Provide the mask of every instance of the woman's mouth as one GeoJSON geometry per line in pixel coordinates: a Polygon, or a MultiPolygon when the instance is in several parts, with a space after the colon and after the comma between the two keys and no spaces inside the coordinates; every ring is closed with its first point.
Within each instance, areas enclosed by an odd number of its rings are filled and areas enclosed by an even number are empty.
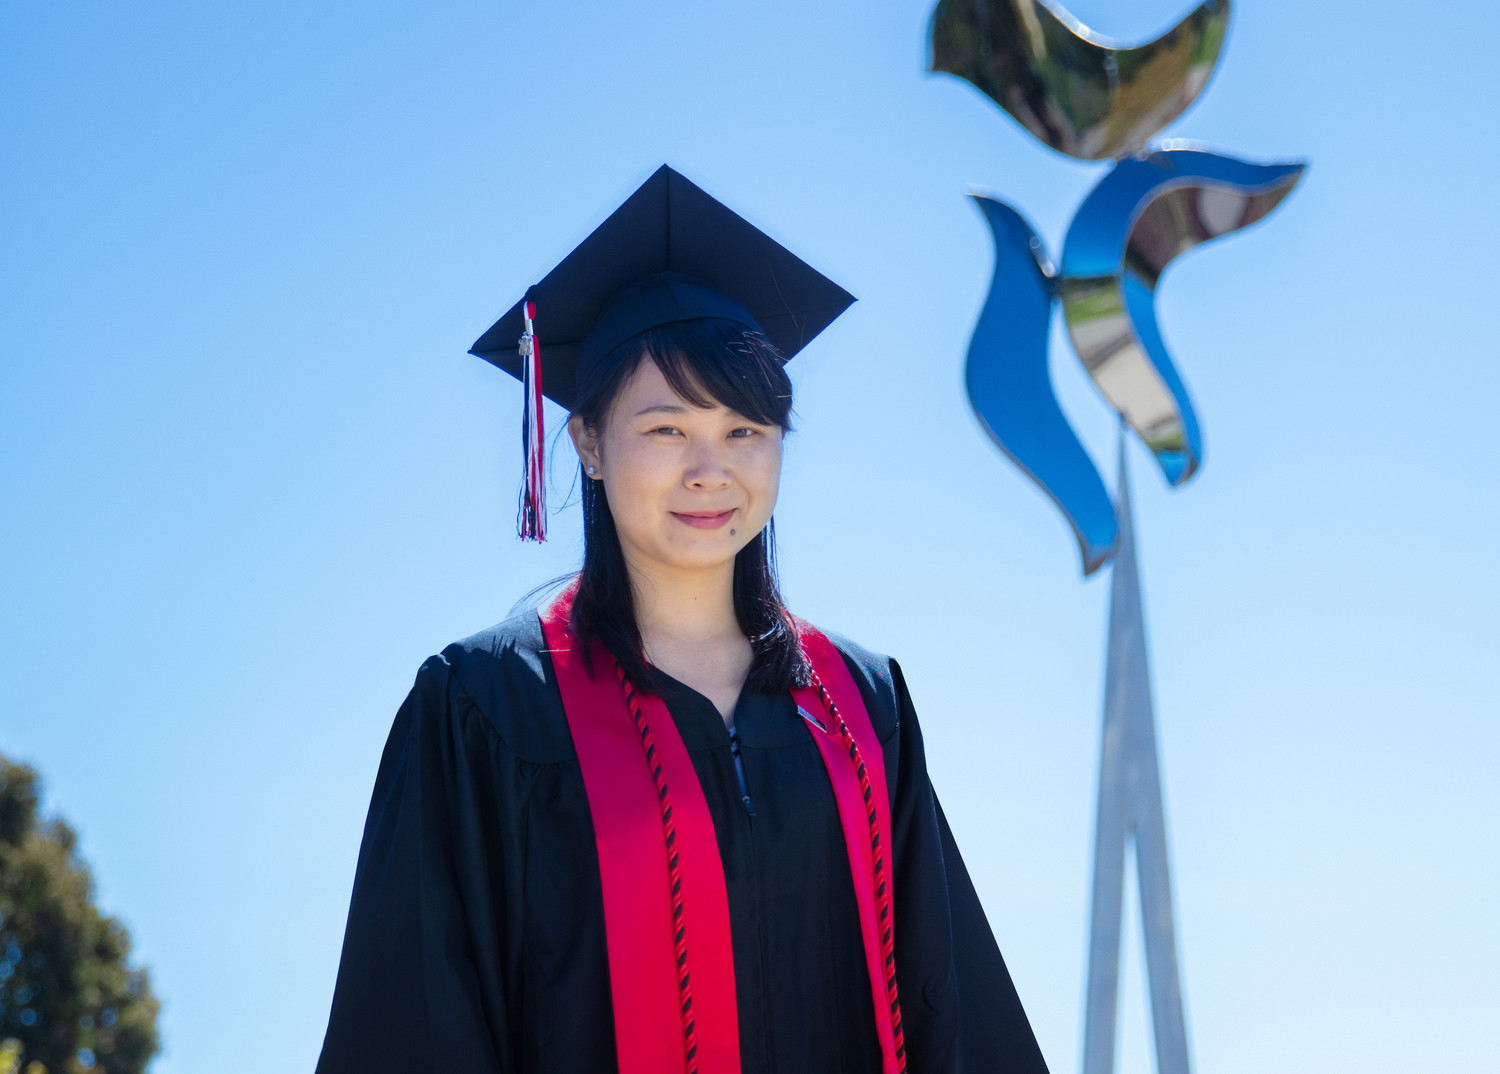
{"type": "Polygon", "coordinates": [[[714,512],[671,512],[675,518],[688,525],[702,529],[717,529],[727,524],[736,509],[729,509],[724,511],[714,512]]]}

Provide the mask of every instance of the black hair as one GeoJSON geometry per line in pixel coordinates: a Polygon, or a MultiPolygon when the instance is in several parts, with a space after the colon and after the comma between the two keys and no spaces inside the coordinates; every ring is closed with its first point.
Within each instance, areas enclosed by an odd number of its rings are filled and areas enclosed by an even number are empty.
{"type": "MultiPolygon", "coordinates": [[[[598,431],[623,383],[649,357],[661,371],[669,386],[688,403],[707,408],[719,403],[757,423],[791,431],[792,391],[780,355],[765,336],[730,320],[709,318],[666,324],[631,339],[600,360],[579,384],[573,413],[590,431],[598,431]]],[[[625,560],[603,483],[582,475],[585,557],[570,622],[586,654],[595,638],[603,643],[635,686],[659,693],[659,681],[646,661],[625,560]]],[[[775,565],[774,524],[770,521],[736,556],[733,573],[733,602],[740,629],[751,641],[753,657],[745,688],[755,693],[781,693],[810,682],[810,670],[780,594],[775,565]]]]}

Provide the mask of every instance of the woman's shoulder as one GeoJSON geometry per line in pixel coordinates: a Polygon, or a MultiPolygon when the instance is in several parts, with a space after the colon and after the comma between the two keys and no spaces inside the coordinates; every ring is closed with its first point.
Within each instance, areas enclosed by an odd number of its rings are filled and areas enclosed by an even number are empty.
{"type": "MultiPolygon", "coordinates": [[[[536,608],[528,605],[513,610],[503,621],[451,644],[424,666],[423,675],[440,670],[449,678],[449,699],[460,706],[476,708],[493,730],[518,757],[534,763],[561,763],[575,759],[572,740],[536,608]]],[[[883,743],[900,728],[905,688],[897,662],[835,631],[822,631],[839,652],[866,705],[874,729],[883,743]]]]}
{"type": "Polygon", "coordinates": [[[901,717],[904,688],[899,667],[893,658],[870,649],[837,632],[818,628],[838,650],[863,699],[878,737],[884,741],[899,729],[901,717]]]}
{"type": "Polygon", "coordinates": [[[451,679],[450,695],[458,705],[475,707],[505,744],[521,758],[536,763],[558,763],[573,759],[574,753],[551,662],[546,656],[542,628],[534,608],[515,610],[502,622],[446,646],[438,657],[451,679]]]}
{"type": "Polygon", "coordinates": [[[533,608],[514,610],[501,622],[456,641],[444,648],[442,654],[456,669],[481,670],[487,673],[503,668],[508,672],[519,672],[527,677],[539,679],[547,665],[543,657],[544,642],[541,622],[533,608]]]}

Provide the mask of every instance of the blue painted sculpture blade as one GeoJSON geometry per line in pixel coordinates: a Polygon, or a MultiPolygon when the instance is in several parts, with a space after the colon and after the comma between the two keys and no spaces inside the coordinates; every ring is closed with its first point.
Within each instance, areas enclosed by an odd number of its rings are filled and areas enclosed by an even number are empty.
{"type": "Polygon", "coordinates": [[[1206,0],[1170,30],[1149,42],[1129,47],[1094,33],[1062,10],[1034,0],[939,0],[929,26],[929,69],[963,78],[991,98],[1043,143],[1064,154],[1087,160],[1118,158],[1142,150],[1149,139],[1187,109],[1210,80],[1227,33],[1230,0],[1206,0]]]}
{"type": "Polygon", "coordinates": [[[1062,259],[1061,294],[1065,322],[1074,348],[1099,389],[1153,452],[1170,485],[1182,485],[1196,472],[1203,458],[1202,437],[1192,403],[1161,338],[1154,306],[1156,284],[1168,263],[1178,255],[1206,241],[1245,228],[1269,214],[1301,179],[1304,163],[1257,164],[1202,150],[1164,147],[1144,157],[1120,161],[1088,195],[1069,228],[1062,259]]]}
{"type": "Polygon", "coordinates": [[[1033,229],[1015,210],[995,198],[973,194],[994,236],[995,260],[991,288],[971,338],[966,367],[966,384],[972,408],[995,443],[1057,503],[1075,533],[1087,575],[1108,560],[1118,534],[1113,504],[1096,469],[1061,410],[1052,387],[1048,365],[1048,339],[1054,288],[1052,268],[1033,229]]]}

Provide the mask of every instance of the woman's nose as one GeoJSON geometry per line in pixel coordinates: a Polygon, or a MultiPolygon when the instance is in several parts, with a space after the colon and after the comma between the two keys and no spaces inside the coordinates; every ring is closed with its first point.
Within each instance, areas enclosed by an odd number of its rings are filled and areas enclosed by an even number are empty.
{"type": "Polygon", "coordinates": [[[727,487],[730,482],[730,472],[725,453],[720,445],[704,443],[693,447],[684,478],[685,482],[689,487],[710,489],[727,487]]]}

